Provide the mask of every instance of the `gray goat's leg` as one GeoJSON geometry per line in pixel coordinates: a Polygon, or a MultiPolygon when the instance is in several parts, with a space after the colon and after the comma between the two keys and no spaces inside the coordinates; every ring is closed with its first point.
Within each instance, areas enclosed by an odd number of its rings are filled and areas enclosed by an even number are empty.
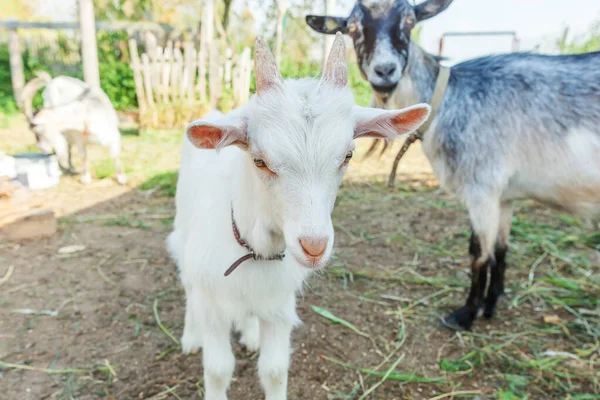
{"type": "Polygon", "coordinates": [[[513,212],[513,203],[508,202],[501,202],[499,228],[498,235],[494,251],[495,261],[491,268],[490,284],[488,290],[487,296],[485,300],[484,315],[488,319],[495,315],[498,300],[504,293],[504,284],[506,265],[505,259],[507,251],[513,212]]]}
{"type": "Polygon", "coordinates": [[[499,228],[500,210],[500,203],[498,198],[494,196],[483,196],[479,195],[466,200],[469,211],[472,229],[469,251],[471,258],[471,288],[465,305],[451,313],[444,321],[445,325],[457,329],[470,329],[474,321],[484,305],[484,298],[487,281],[488,269],[495,267],[494,249],[499,228]]]}

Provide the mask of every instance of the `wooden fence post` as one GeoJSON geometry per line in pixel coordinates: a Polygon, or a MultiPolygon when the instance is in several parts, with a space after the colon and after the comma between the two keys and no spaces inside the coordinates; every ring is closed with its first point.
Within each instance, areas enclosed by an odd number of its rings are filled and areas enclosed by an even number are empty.
{"type": "Polygon", "coordinates": [[[276,42],[275,57],[277,65],[279,66],[281,58],[281,54],[283,37],[283,21],[288,5],[288,0],[277,0],[277,14],[276,37],[276,42]]]}
{"type": "Polygon", "coordinates": [[[134,80],[136,92],[136,96],[138,101],[139,108],[142,115],[146,113],[146,98],[145,98],[143,81],[142,72],[142,68],[139,57],[138,50],[137,41],[134,39],[129,39],[129,49],[130,55],[131,67],[134,73],[134,80]]]}
{"type": "MultiPolygon", "coordinates": [[[[335,37],[334,35],[323,35],[324,39],[323,56],[323,68],[324,70],[327,60],[328,56],[334,41],[335,37]]],[[[336,0],[325,0],[325,15],[336,15],[335,10],[336,0]]]]}
{"type": "Polygon", "coordinates": [[[79,0],[80,21],[81,41],[84,76],[85,82],[92,86],[100,87],[100,79],[97,48],[96,31],[94,9],[92,0],[79,0]]]}
{"type": "Polygon", "coordinates": [[[201,100],[204,104],[207,100],[206,79],[206,75],[210,66],[212,54],[212,45],[214,34],[214,0],[204,0],[204,3],[202,11],[202,17],[200,44],[200,49],[198,57],[199,69],[199,77],[198,86],[201,100]],[[209,64],[208,69],[207,68],[207,59],[209,64]]]}
{"type": "Polygon", "coordinates": [[[187,42],[184,44],[185,54],[184,53],[185,61],[185,66],[184,70],[186,89],[187,89],[188,105],[191,107],[194,101],[194,84],[196,73],[196,64],[197,60],[196,51],[194,47],[192,42],[187,42]]]}
{"type": "Polygon", "coordinates": [[[225,86],[227,89],[231,88],[232,80],[232,60],[233,52],[231,48],[227,47],[225,50],[224,81],[225,86]]]}
{"type": "Polygon", "coordinates": [[[9,42],[10,64],[11,78],[14,97],[17,105],[21,106],[21,96],[24,85],[24,74],[23,65],[20,42],[17,31],[18,30],[14,29],[9,32],[9,42]]]}

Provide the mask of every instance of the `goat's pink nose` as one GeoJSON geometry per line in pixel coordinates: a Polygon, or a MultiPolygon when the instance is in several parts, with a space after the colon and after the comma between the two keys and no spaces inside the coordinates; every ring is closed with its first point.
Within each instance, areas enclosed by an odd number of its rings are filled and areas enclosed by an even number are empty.
{"type": "Polygon", "coordinates": [[[322,257],[325,252],[328,241],[327,237],[304,237],[299,239],[300,244],[302,248],[307,259],[312,263],[317,263],[322,257]]]}

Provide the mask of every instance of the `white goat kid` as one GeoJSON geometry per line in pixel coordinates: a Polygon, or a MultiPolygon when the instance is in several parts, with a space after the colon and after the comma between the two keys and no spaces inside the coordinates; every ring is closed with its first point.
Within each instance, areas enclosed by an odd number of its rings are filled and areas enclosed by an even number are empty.
{"type": "Polygon", "coordinates": [[[310,272],[325,266],[332,252],[334,230],[330,219],[336,195],[354,148],[353,139],[361,136],[392,138],[415,130],[427,119],[430,110],[427,104],[392,111],[354,106],[352,93],[348,90],[344,42],[340,35],[334,42],[322,79],[283,80],[268,46],[258,37],[255,47],[255,71],[257,92],[248,103],[225,116],[217,114],[192,122],[187,128],[177,189],[175,229],[168,239],[168,246],[178,266],[187,297],[182,349],[186,354],[203,346],[204,380],[207,400],[225,399],[235,365],[230,343],[230,332],[233,326],[242,333],[241,340],[249,349],[261,351],[258,368],[261,383],[268,400],[286,399],[292,327],[300,323],[296,310],[296,296],[310,272]],[[226,278],[223,273],[237,259],[228,272],[240,264],[240,268],[226,278]]]}

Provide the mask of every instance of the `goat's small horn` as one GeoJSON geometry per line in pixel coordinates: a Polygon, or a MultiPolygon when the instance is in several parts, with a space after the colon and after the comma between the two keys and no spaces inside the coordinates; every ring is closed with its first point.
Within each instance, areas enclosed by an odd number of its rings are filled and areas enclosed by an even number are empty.
{"type": "Polygon", "coordinates": [[[336,87],[345,87],[347,84],[347,66],[345,44],[341,33],[339,31],[336,36],[328,57],[323,75],[323,80],[336,87]]]}
{"type": "Polygon", "coordinates": [[[254,63],[256,87],[257,95],[271,88],[279,86],[282,82],[282,77],[278,68],[274,57],[265,41],[259,36],[257,36],[255,42],[254,63]]]}

